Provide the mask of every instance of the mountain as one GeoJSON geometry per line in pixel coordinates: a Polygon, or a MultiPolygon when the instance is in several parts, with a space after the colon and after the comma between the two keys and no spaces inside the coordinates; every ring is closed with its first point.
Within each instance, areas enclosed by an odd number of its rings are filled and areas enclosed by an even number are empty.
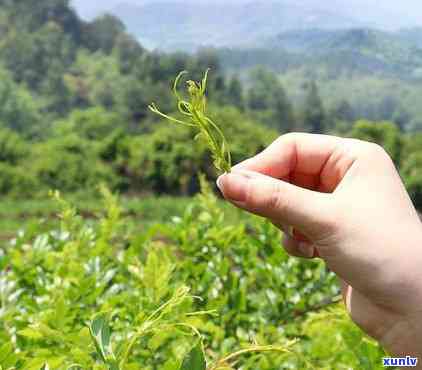
{"type": "Polygon", "coordinates": [[[221,46],[245,46],[256,45],[262,40],[284,31],[294,29],[308,29],[313,28],[334,29],[367,26],[367,24],[349,16],[345,16],[327,8],[313,7],[290,0],[268,1],[253,1],[245,3],[216,2],[212,4],[201,2],[192,2],[188,0],[182,4],[175,1],[161,1],[149,2],[139,5],[123,3],[113,8],[112,13],[124,21],[130,32],[134,34],[147,47],[169,50],[181,49],[186,50],[192,50],[204,45],[221,46]]]}
{"type": "Polygon", "coordinates": [[[268,48],[281,48],[287,51],[302,53],[317,53],[335,50],[356,49],[378,52],[382,52],[388,48],[405,53],[414,47],[422,46],[422,28],[416,28],[397,31],[394,32],[382,31],[369,28],[353,28],[342,30],[326,30],[320,29],[298,30],[283,32],[274,37],[267,40],[263,45],[268,48]]]}
{"type": "Polygon", "coordinates": [[[257,65],[263,65],[278,71],[284,71],[291,69],[305,68],[309,71],[320,69],[328,76],[333,77],[342,73],[354,73],[387,77],[397,77],[407,80],[420,80],[422,76],[422,28],[416,28],[390,32],[364,28],[355,28],[343,30],[323,30],[319,29],[288,31],[268,39],[255,48],[224,48],[216,51],[220,57],[223,65],[229,69],[247,69],[257,65]]]}
{"type": "Polygon", "coordinates": [[[104,12],[110,12],[121,19],[132,33],[147,47],[168,50],[181,49],[191,51],[205,45],[218,46],[257,46],[265,39],[287,31],[318,29],[326,30],[360,28],[375,28],[389,31],[422,24],[422,11],[422,6],[413,0],[402,0],[400,4],[392,0],[377,1],[373,0],[332,0],[328,2],[317,0],[178,0],[105,0],[101,2],[90,0],[74,0],[73,4],[84,17],[91,18],[104,12]]]}

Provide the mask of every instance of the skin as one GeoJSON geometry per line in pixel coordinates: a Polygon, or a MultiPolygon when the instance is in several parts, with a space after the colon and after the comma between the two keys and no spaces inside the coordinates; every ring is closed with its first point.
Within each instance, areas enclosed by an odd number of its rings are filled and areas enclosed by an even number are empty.
{"type": "Polygon", "coordinates": [[[321,257],[342,282],[344,302],[353,321],[371,336],[379,341],[387,351],[396,356],[417,356],[422,360],[422,228],[418,215],[388,154],[378,145],[352,139],[345,139],[331,136],[293,133],[282,136],[261,153],[235,166],[230,174],[225,174],[218,179],[217,183],[225,198],[239,208],[269,219],[285,233],[283,246],[291,256],[310,258],[321,257]]]}

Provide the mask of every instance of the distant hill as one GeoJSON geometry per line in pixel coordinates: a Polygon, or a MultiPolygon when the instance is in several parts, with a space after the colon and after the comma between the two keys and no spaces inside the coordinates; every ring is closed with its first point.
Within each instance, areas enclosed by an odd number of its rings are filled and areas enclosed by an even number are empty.
{"type": "Polygon", "coordinates": [[[280,33],[276,36],[266,41],[265,46],[271,48],[282,48],[287,51],[303,53],[310,52],[314,53],[320,51],[324,52],[330,49],[334,49],[338,50],[343,49],[376,49],[381,52],[389,47],[400,50],[402,52],[415,47],[422,47],[422,28],[417,28],[405,29],[398,31],[390,32],[367,28],[351,28],[353,29],[337,30],[311,29],[307,30],[296,30],[280,33]]]}
{"type": "Polygon", "coordinates": [[[263,40],[288,31],[320,29],[324,30],[362,28],[372,28],[390,31],[422,24],[421,6],[415,3],[409,4],[415,0],[404,0],[401,5],[392,0],[377,1],[373,0],[331,0],[327,2],[316,0],[106,0],[99,2],[83,0],[73,0],[72,3],[84,18],[90,18],[105,12],[109,12],[119,17],[133,34],[147,47],[168,50],[180,49],[190,51],[202,46],[227,47],[259,46],[263,40]]]}
{"type": "Polygon", "coordinates": [[[209,4],[187,0],[183,4],[170,0],[149,2],[142,5],[135,5],[122,3],[112,9],[112,13],[122,19],[130,31],[147,47],[169,50],[181,49],[186,50],[192,50],[205,45],[218,47],[225,46],[245,46],[258,45],[262,40],[273,36],[281,32],[292,29],[301,30],[316,28],[333,29],[368,26],[356,19],[339,13],[334,9],[310,6],[290,0],[268,1],[257,0],[246,3],[220,2],[209,4]]]}
{"type": "Polygon", "coordinates": [[[230,69],[248,68],[258,65],[263,65],[279,71],[284,71],[290,68],[297,68],[322,69],[330,76],[343,73],[375,74],[380,76],[397,77],[408,80],[422,79],[422,29],[417,28],[391,32],[382,31],[365,28],[357,28],[345,30],[323,30],[319,29],[288,31],[268,39],[257,48],[224,48],[217,51],[221,58],[223,65],[230,69]]]}

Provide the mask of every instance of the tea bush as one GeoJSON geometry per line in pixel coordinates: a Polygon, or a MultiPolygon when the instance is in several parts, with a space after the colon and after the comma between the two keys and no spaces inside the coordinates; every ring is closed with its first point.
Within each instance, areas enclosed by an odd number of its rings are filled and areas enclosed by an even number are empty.
{"type": "Polygon", "coordinates": [[[104,189],[105,209],[98,221],[87,221],[78,216],[77,210],[55,193],[60,209],[60,227],[41,232],[36,237],[23,231],[0,249],[0,369],[110,369],[177,370],[258,369],[262,370],[323,368],[330,369],[381,369],[383,351],[353,325],[337,302],[339,293],[335,277],[319,261],[304,261],[288,257],[280,246],[280,234],[272,225],[252,216],[245,218],[242,224],[228,221],[206,183],[202,181],[203,192],[180,214],[167,223],[158,223],[139,229],[129,228],[117,199],[104,189]]]}

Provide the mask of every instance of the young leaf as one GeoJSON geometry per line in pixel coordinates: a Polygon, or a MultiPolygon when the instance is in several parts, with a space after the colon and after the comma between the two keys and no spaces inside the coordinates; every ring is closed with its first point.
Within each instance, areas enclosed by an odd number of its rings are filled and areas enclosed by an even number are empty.
{"type": "Polygon", "coordinates": [[[5,370],[6,369],[10,369],[15,362],[17,361],[17,357],[14,353],[14,349],[12,344],[11,343],[7,343],[1,346],[0,347],[0,370],[3,366],[5,370]]]}
{"type": "Polygon", "coordinates": [[[31,327],[28,327],[19,331],[18,330],[18,335],[25,337],[32,340],[38,340],[43,338],[44,337],[42,333],[41,333],[37,330],[36,329],[31,327]]]}
{"type": "Polygon", "coordinates": [[[198,342],[198,344],[194,347],[192,349],[189,353],[184,359],[182,364],[180,370],[206,370],[206,363],[203,351],[200,342],[198,342]]]}
{"type": "Polygon", "coordinates": [[[109,363],[114,361],[115,357],[112,350],[111,341],[111,331],[107,321],[107,313],[100,313],[95,315],[92,321],[89,326],[89,330],[95,346],[99,355],[105,364],[109,364],[109,363]]]}
{"type": "Polygon", "coordinates": [[[186,71],[181,72],[177,77],[175,81],[173,91],[177,101],[177,106],[179,111],[185,118],[180,120],[163,113],[159,109],[153,102],[149,107],[151,111],[172,122],[186,126],[195,128],[198,132],[194,139],[200,138],[207,144],[212,155],[215,167],[221,172],[231,172],[231,156],[226,139],[220,127],[209,118],[206,111],[207,104],[206,91],[208,75],[209,70],[207,70],[201,82],[187,81],[187,91],[189,100],[185,100],[178,92],[178,85],[183,75],[187,73],[186,71]]]}

